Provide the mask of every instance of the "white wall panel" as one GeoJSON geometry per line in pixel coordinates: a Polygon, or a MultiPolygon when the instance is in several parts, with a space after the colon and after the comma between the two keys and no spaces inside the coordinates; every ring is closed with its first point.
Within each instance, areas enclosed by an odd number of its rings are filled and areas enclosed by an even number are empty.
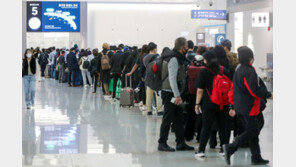
{"type": "MultiPolygon", "coordinates": [[[[136,45],[141,46],[141,45],[152,41],[158,44],[160,50],[161,49],[166,46],[173,47],[174,41],[177,37],[181,36],[182,32],[186,34],[188,31],[188,36],[185,37],[194,41],[196,41],[196,33],[204,31],[203,25],[216,24],[222,24],[226,21],[203,20],[191,19],[191,9],[197,9],[196,4],[120,4],[92,3],[88,3],[88,46],[92,48],[101,47],[104,42],[116,45],[120,43],[131,45],[136,45]]],[[[219,6],[213,7],[212,9],[226,9],[226,2],[218,1],[220,2],[219,6]]]]}

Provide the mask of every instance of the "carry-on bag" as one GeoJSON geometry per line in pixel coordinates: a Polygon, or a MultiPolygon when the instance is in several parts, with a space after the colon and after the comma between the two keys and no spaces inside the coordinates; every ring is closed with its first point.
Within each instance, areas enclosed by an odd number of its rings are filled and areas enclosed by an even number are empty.
{"type": "Polygon", "coordinates": [[[127,86],[127,77],[125,74],[125,81],[126,87],[122,88],[121,87],[120,96],[120,106],[134,106],[134,100],[135,94],[133,89],[132,88],[132,81],[131,77],[129,78],[130,84],[131,85],[127,86]]]}

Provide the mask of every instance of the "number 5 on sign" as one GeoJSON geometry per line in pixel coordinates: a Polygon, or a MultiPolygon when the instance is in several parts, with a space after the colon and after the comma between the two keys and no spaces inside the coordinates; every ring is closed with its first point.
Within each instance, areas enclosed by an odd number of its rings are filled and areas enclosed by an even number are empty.
{"type": "Polygon", "coordinates": [[[37,15],[38,13],[37,7],[32,7],[32,15],[37,15]]]}

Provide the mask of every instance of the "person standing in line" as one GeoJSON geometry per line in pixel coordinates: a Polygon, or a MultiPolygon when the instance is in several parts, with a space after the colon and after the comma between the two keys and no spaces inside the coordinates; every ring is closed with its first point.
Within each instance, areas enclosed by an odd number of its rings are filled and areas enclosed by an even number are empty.
{"type": "MultiPolygon", "coordinates": [[[[210,97],[214,89],[213,85],[214,79],[216,75],[221,74],[226,75],[228,78],[229,74],[227,69],[219,65],[219,62],[216,53],[212,50],[213,51],[208,51],[203,54],[204,59],[205,69],[202,69],[199,74],[196,83],[197,90],[195,110],[197,114],[202,114],[202,127],[199,147],[198,152],[194,153],[199,157],[204,158],[205,156],[205,152],[206,146],[210,136],[211,129],[216,118],[218,126],[220,142],[221,146],[228,143],[227,138],[226,116],[228,109],[228,105],[220,106],[214,103],[210,97]]],[[[224,150],[221,148],[219,152],[222,157],[224,154],[224,150]]]]}
{"type": "Polygon", "coordinates": [[[144,57],[149,53],[149,49],[147,44],[144,44],[141,49],[140,54],[136,60],[136,61],[131,71],[125,75],[128,76],[128,77],[132,75],[133,75],[133,79],[134,78],[138,77],[134,75],[138,75],[140,79],[138,80],[140,80],[137,87],[139,87],[140,88],[139,93],[139,98],[142,103],[140,103],[140,108],[142,111],[146,111],[147,110],[146,103],[146,91],[145,82],[143,78],[143,74],[141,69],[143,62],[144,57]]]}
{"type": "Polygon", "coordinates": [[[90,72],[93,77],[93,91],[94,92],[91,92],[95,94],[97,89],[98,80],[100,68],[100,61],[99,54],[97,49],[93,49],[92,53],[94,57],[91,61],[90,66],[91,66],[90,68],[90,72]]]}
{"type": "Polygon", "coordinates": [[[27,109],[31,109],[30,108],[35,106],[35,101],[34,103],[36,88],[36,80],[35,76],[36,72],[36,61],[34,57],[32,57],[32,51],[29,49],[28,48],[25,52],[24,57],[22,64],[22,74],[24,85],[25,94],[25,98],[27,109]]]}
{"type": "Polygon", "coordinates": [[[65,56],[64,58],[65,54],[65,51],[63,51],[65,50],[61,51],[60,56],[58,59],[58,62],[57,63],[59,67],[59,83],[62,83],[63,81],[63,80],[65,73],[66,65],[65,60],[65,56]]]}
{"type": "Polygon", "coordinates": [[[231,52],[232,44],[230,40],[226,39],[224,39],[221,43],[222,47],[223,46],[226,53],[227,58],[231,63],[233,67],[234,72],[236,68],[239,63],[239,61],[236,53],[231,52]]]}
{"type": "Polygon", "coordinates": [[[252,50],[246,46],[241,46],[243,47],[238,48],[239,65],[235,72],[233,80],[233,88],[228,95],[231,103],[230,109],[229,115],[233,117],[233,116],[238,115],[238,118],[241,122],[244,127],[244,132],[238,136],[234,142],[230,144],[223,145],[223,149],[225,150],[225,160],[228,165],[232,164],[231,163],[230,158],[237,150],[240,147],[246,142],[244,141],[249,141],[250,151],[251,149],[252,158],[251,156],[252,165],[265,165],[269,163],[269,161],[262,158],[261,153],[259,142],[259,135],[262,128],[260,125],[262,121],[262,109],[260,112],[261,102],[262,99],[272,98],[273,96],[266,88],[256,72],[254,67],[252,65],[254,62],[254,55],[252,50]]]}
{"type": "Polygon", "coordinates": [[[54,79],[55,71],[55,67],[54,60],[57,53],[55,47],[52,47],[48,50],[50,50],[49,57],[50,63],[50,67],[51,71],[50,76],[53,80],[54,79]]]}
{"type": "MultiPolygon", "coordinates": [[[[158,151],[169,151],[171,152],[176,150],[168,145],[167,142],[170,128],[172,123],[174,124],[175,133],[177,145],[175,149],[179,151],[188,150],[194,150],[194,147],[188,146],[185,142],[184,136],[183,119],[183,114],[181,106],[183,102],[181,95],[185,89],[186,85],[186,69],[185,64],[186,58],[186,54],[188,50],[188,47],[186,39],[182,37],[175,39],[175,45],[173,51],[168,52],[165,54],[163,56],[164,61],[166,61],[168,67],[163,67],[162,74],[163,79],[162,86],[161,96],[163,101],[164,107],[164,113],[162,123],[160,129],[160,137],[158,141],[159,145],[158,146],[158,151]],[[165,77],[164,74],[168,74],[165,77]]],[[[164,62],[163,65],[166,63],[164,62]]]]}
{"type": "MultiPolygon", "coordinates": [[[[157,94],[159,93],[155,91],[150,88],[149,85],[153,85],[149,82],[152,78],[145,77],[146,89],[146,97],[147,111],[147,115],[152,115],[152,100],[154,99],[154,95],[155,93],[156,101],[156,105],[157,107],[156,112],[158,116],[164,115],[163,114],[163,112],[161,112],[162,102],[160,95],[157,94]]],[[[149,50],[149,54],[147,54],[143,60],[144,68],[146,68],[148,64],[159,56],[159,54],[157,54],[157,46],[155,43],[151,42],[148,44],[149,50]]]]}
{"type": "Polygon", "coordinates": [[[79,67],[77,59],[75,53],[75,48],[71,48],[70,52],[67,56],[67,65],[69,69],[69,74],[68,78],[69,76],[68,83],[69,87],[73,86],[76,87],[75,82],[77,75],[76,77],[77,72],[79,69],[79,67]],[[72,80],[71,79],[71,74],[72,76],[72,80]],[[71,85],[71,80],[72,82],[72,83],[71,85]]]}
{"type": "Polygon", "coordinates": [[[194,61],[195,59],[195,57],[196,53],[192,50],[194,49],[194,45],[193,41],[189,40],[188,40],[187,44],[188,42],[188,52],[186,56],[187,59],[191,61],[190,62],[194,61]]]}
{"type": "MultiPolygon", "coordinates": [[[[91,87],[93,87],[91,75],[89,71],[88,72],[88,67],[86,68],[84,68],[84,63],[86,63],[86,61],[91,62],[89,61],[87,56],[88,56],[86,51],[82,52],[81,51],[81,55],[82,57],[80,59],[79,64],[79,68],[80,68],[83,80],[84,89],[85,88],[87,88],[87,78],[88,80],[91,85],[91,87]]],[[[90,66],[90,63],[89,64],[90,66]]]]}
{"type": "Polygon", "coordinates": [[[45,76],[45,70],[48,63],[47,53],[46,52],[44,48],[43,48],[38,60],[39,66],[40,64],[41,72],[41,76],[43,80],[45,76]]]}
{"type": "Polygon", "coordinates": [[[116,88],[118,80],[120,79],[121,71],[121,57],[123,54],[123,49],[124,45],[122,44],[121,43],[118,47],[118,51],[116,52],[114,56],[112,56],[110,60],[111,70],[111,74],[113,78],[113,87],[112,98],[115,102],[116,91],[116,88]]]}
{"type": "Polygon", "coordinates": [[[114,54],[110,51],[110,47],[109,44],[105,43],[104,43],[102,47],[103,48],[102,52],[101,52],[99,57],[101,58],[100,61],[100,79],[103,84],[104,89],[105,93],[104,94],[108,96],[111,95],[109,91],[110,75],[110,67],[111,69],[110,63],[110,59],[113,55],[114,54]]]}

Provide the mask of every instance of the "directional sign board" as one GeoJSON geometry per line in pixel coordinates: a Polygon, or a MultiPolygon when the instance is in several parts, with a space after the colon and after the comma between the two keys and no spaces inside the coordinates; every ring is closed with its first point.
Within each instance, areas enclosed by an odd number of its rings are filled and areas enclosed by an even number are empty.
{"type": "Polygon", "coordinates": [[[226,40],[226,34],[215,34],[215,45],[217,45],[221,44],[221,43],[225,38],[226,40]]]}
{"type": "Polygon", "coordinates": [[[225,20],[227,19],[227,15],[226,10],[192,10],[191,13],[191,18],[194,19],[212,19],[225,20]]]}

